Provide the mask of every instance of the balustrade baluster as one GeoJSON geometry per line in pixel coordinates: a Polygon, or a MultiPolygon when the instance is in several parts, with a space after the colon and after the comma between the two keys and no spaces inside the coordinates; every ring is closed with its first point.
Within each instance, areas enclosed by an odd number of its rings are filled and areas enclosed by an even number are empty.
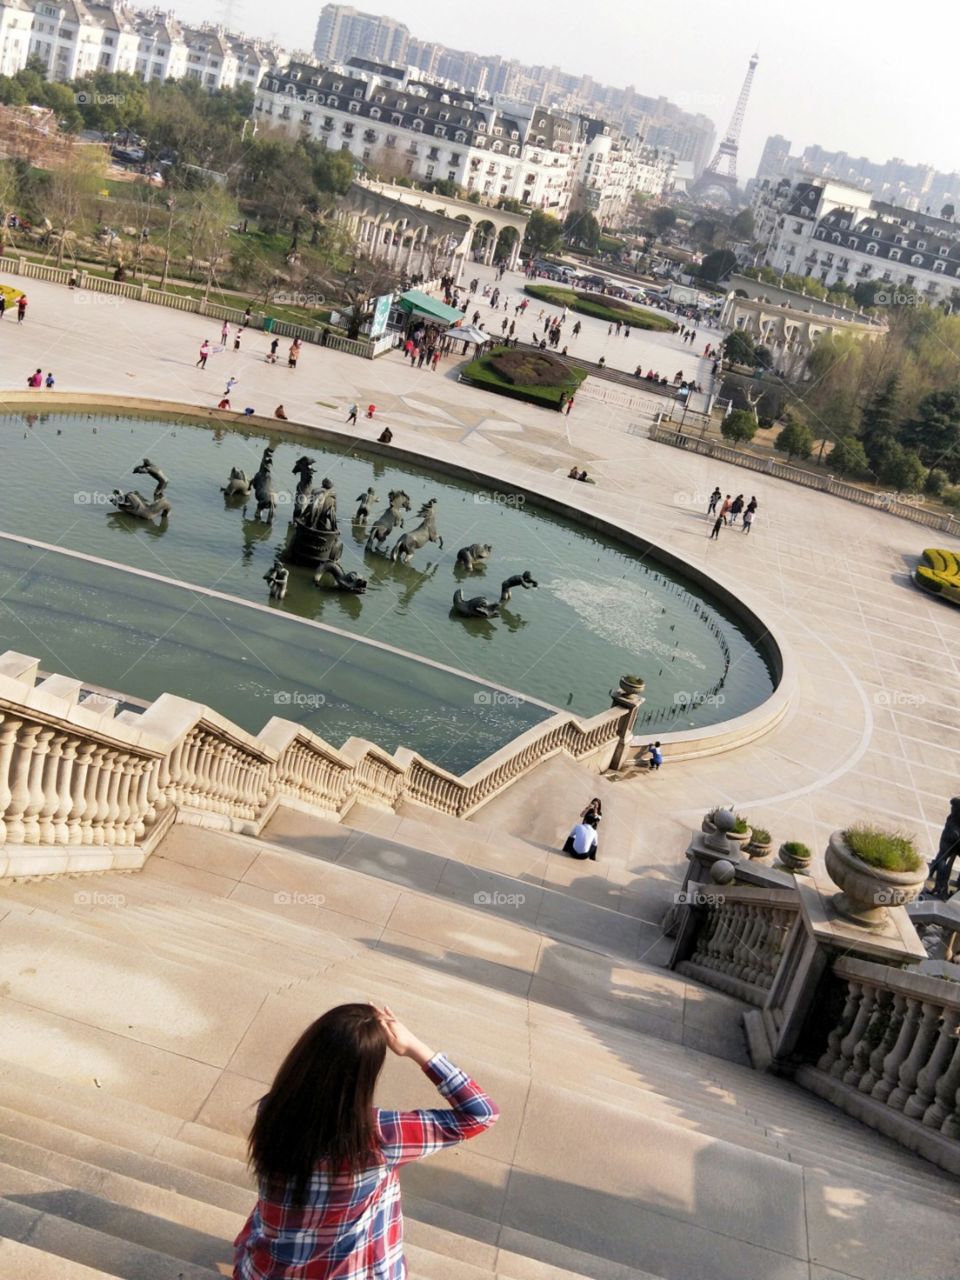
{"type": "Polygon", "coordinates": [[[849,1068],[856,1048],[863,1036],[873,1009],[874,989],[861,983],[857,983],[860,995],[856,1016],[849,1030],[840,1043],[840,1055],[831,1068],[831,1074],[841,1080],[849,1068]]]}
{"type": "Polygon", "coordinates": [[[5,843],[8,839],[7,818],[12,796],[11,785],[11,764],[15,750],[17,735],[23,722],[4,713],[0,713],[0,844],[5,843]]]}
{"type": "Polygon", "coordinates": [[[54,820],[60,801],[60,795],[58,789],[58,776],[62,751],[67,735],[54,732],[51,738],[42,773],[41,788],[43,795],[43,803],[38,815],[39,843],[43,845],[56,843],[57,837],[54,820]]]}
{"type": "Polygon", "coordinates": [[[10,797],[6,812],[7,838],[10,843],[21,844],[25,842],[25,831],[24,814],[30,803],[29,777],[33,751],[40,726],[34,723],[20,722],[10,773],[10,797]]]}
{"type": "Polygon", "coordinates": [[[937,1084],[950,1063],[957,1045],[957,1030],[960,1023],[960,1010],[941,1008],[937,1036],[927,1062],[918,1072],[914,1092],[906,1101],[903,1108],[904,1114],[913,1118],[923,1118],[933,1102],[937,1084]]]}
{"type": "Polygon", "coordinates": [[[896,1110],[902,1110],[914,1091],[920,1070],[926,1065],[937,1041],[942,1007],[936,1003],[922,1002],[920,1006],[920,1016],[917,1023],[916,1032],[910,1053],[900,1066],[897,1085],[887,1098],[887,1105],[896,1110]]]}
{"type": "Polygon", "coordinates": [[[831,1072],[835,1063],[839,1060],[841,1042],[853,1024],[861,996],[860,987],[848,980],[846,999],[838,1024],[831,1030],[828,1036],[826,1049],[817,1063],[818,1069],[831,1072]]]}
{"type": "Polygon", "coordinates": [[[870,1031],[883,1015],[883,1006],[879,999],[879,989],[870,986],[866,991],[862,1007],[868,1011],[862,1031],[853,1047],[849,1065],[841,1077],[844,1083],[857,1086],[868,1068],[870,1055],[874,1042],[870,1031]]]}
{"type": "Polygon", "coordinates": [[[64,737],[58,764],[58,771],[55,784],[57,791],[57,805],[53,815],[53,838],[56,843],[67,844],[74,842],[73,837],[77,832],[71,830],[69,819],[73,808],[72,787],[72,777],[76,759],[79,739],[70,735],[64,737]]]}
{"type": "Polygon", "coordinates": [[[921,1003],[908,995],[899,1034],[896,1041],[884,1060],[882,1077],[873,1088],[870,1095],[885,1103],[899,1082],[899,1070],[912,1048],[921,1012],[921,1003]]]}
{"type": "Polygon", "coordinates": [[[95,779],[92,822],[92,832],[93,842],[97,847],[107,843],[106,824],[109,813],[108,794],[114,766],[114,757],[110,747],[104,746],[98,750],[97,764],[95,779]]]}
{"type": "Polygon", "coordinates": [[[883,1061],[898,1037],[905,1006],[905,998],[902,994],[878,991],[878,1017],[870,1026],[876,1040],[876,1045],[869,1055],[867,1071],[860,1081],[858,1087],[861,1092],[870,1093],[877,1082],[882,1076],[883,1061]]]}

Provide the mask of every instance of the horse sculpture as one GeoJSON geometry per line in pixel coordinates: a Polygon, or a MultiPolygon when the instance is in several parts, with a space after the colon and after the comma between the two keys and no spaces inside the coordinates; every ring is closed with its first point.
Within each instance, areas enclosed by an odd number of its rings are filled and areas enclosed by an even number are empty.
{"type": "Polygon", "coordinates": [[[354,518],[355,525],[365,526],[368,518],[370,505],[378,499],[372,487],[369,487],[365,494],[360,495],[357,500],[358,504],[358,508],[354,518]]]}
{"type": "Polygon", "coordinates": [[[394,562],[407,563],[411,555],[429,542],[436,542],[442,551],[443,541],[436,528],[436,499],[432,499],[420,509],[421,524],[408,533],[401,535],[391,553],[391,558],[394,562]]]}
{"type": "Polygon", "coordinates": [[[169,483],[167,476],[148,458],[144,458],[141,464],[133,468],[133,474],[146,474],[155,480],[155,489],[153,497],[154,502],[158,501],[163,495],[169,483]]]}
{"type": "Polygon", "coordinates": [[[221,490],[228,502],[239,498],[247,499],[251,491],[252,481],[248,479],[244,471],[235,467],[231,469],[227,484],[221,490]]]}
{"type": "Polygon", "coordinates": [[[259,470],[253,477],[252,486],[256,502],[255,519],[263,520],[267,523],[272,523],[276,511],[277,499],[272,479],[273,448],[268,446],[264,449],[259,470]]]}
{"type": "Polygon", "coordinates": [[[162,497],[149,502],[137,491],[131,491],[124,493],[118,489],[114,489],[109,500],[120,511],[140,519],[152,522],[157,517],[162,522],[166,521],[172,508],[170,503],[162,497]]]}
{"type": "Polygon", "coordinates": [[[292,473],[298,476],[298,481],[294,504],[294,518],[301,517],[310,504],[314,493],[314,460],[302,455],[292,468],[292,473]]]}
{"type": "Polygon", "coordinates": [[[490,557],[493,547],[489,544],[480,544],[476,543],[460,549],[457,554],[456,565],[463,568],[468,572],[472,572],[476,569],[484,567],[482,562],[490,557]]]}
{"type": "Polygon", "coordinates": [[[501,585],[501,592],[498,601],[482,596],[465,599],[459,587],[453,598],[453,608],[457,614],[466,617],[476,617],[491,618],[499,615],[501,605],[510,600],[513,588],[520,587],[526,589],[535,588],[539,585],[532,577],[529,571],[505,579],[501,585]]]}
{"type": "Polygon", "coordinates": [[[381,548],[394,529],[405,527],[402,513],[411,509],[410,498],[403,490],[389,492],[389,506],[370,527],[365,550],[372,551],[381,548]]]}
{"type": "Polygon", "coordinates": [[[319,565],[314,575],[314,584],[318,587],[324,585],[322,580],[326,574],[333,579],[335,589],[344,592],[355,594],[361,594],[365,592],[367,587],[367,581],[354,571],[345,572],[337,561],[328,561],[319,565]]]}

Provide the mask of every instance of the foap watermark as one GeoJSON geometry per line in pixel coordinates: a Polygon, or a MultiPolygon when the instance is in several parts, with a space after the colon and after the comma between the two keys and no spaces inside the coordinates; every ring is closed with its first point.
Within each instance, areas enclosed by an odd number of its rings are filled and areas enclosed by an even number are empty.
{"type": "Polygon", "coordinates": [[[84,906],[107,907],[117,908],[125,906],[127,900],[123,894],[106,892],[95,890],[78,890],[73,896],[74,905],[84,906]]]}
{"type": "Polygon", "coordinates": [[[676,691],[673,696],[674,705],[683,707],[704,706],[723,706],[727,699],[723,693],[707,693],[683,691],[676,691]]]}
{"type": "Polygon", "coordinates": [[[323,906],[326,900],[324,895],[299,891],[276,891],[273,896],[274,904],[283,906],[296,905],[323,906]]]}
{"type": "Polygon", "coordinates": [[[475,504],[482,505],[498,505],[519,508],[524,506],[526,499],[525,495],[521,493],[504,493],[497,491],[491,492],[475,492],[473,499],[475,504]]]}
{"type": "Polygon", "coordinates": [[[480,706],[520,706],[525,704],[526,699],[519,695],[506,693],[498,690],[489,689],[477,691],[473,696],[474,704],[480,706]]]}
{"type": "Polygon", "coordinates": [[[902,289],[898,286],[892,285],[888,288],[879,290],[874,294],[873,305],[878,306],[920,306],[925,300],[920,293],[910,289],[902,289]]]}
{"type": "Polygon", "coordinates": [[[120,106],[125,100],[125,94],[109,94],[88,90],[81,90],[73,94],[76,105],[81,107],[90,106],[120,106]]]}
{"type": "Polygon", "coordinates": [[[82,289],[78,291],[74,290],[70,296],[70,300],[73,305],[92,307],[118,307],[123,299],[113,295],[82,289]]]}
{"type": "Polygon", "coordinates": [[[673,901],[675,905],[680,905],[711,908],[723,905],[726,899],[724,894],[720,893],[704,892],[700,890],[681,890],[674,894],[673,901]]]}
{"type": "Polygon", "coordinates": [[[75,505],[106,506],[116,505],[112,502],[112,495],[104,491],[78,491],[73,494],[73,501],[75,505]]]}
{"type": "Polygon", "coordinates": [[[925,696],[916,692],[897,690],[881,689],[874,694],[874,704],[881,707],[900,707],[904,706],[917,707],[923,705],[926,700],[925,696]]]}
{"type": "Polygon", "coordinates": [[[680,506],[703,507],[705,510],[709,505],[713,494],[699,491],[678,491],[673,494],[675,504],[680,506]]]}
{"type": "Polygon", "coordinates": [[[272,698],[276,706],[294,706],[316,709],[326,705],[326,697],[321,693],[296,690],[278,690],[272,698]]]}
{"type": "Polygon", "coordinates": [[[493,906],[510,906],[515,907],[522,906],[526,900],[526,896],[522,894],[496,891],[478,891],[473,896],[474,905],[493,906]]]}
{"type": "Polygon", "coordinates": [[[274,295],[274,302],[279,305],[295,306],[308,309],[321,307],[325,305],[326,299],[324,294],[315,292],[293,291],[283,291],[274,295]]]}

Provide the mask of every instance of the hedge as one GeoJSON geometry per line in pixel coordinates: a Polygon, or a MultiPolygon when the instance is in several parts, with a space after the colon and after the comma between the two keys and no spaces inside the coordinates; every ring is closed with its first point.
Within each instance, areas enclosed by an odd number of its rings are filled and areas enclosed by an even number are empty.
{"type": "Polygon", "coordinates": [[[461,378],[466,382],[502,395],[556,410],[564,398],[573,395],[587,376],[587,371],[567,366],[566,370],[567,378],[564,384],[559,386],[527,386],[512,384],[501,378],[491,366],[490,357],[507,352],[507,348],[498,348],[471,362],[461,373],[461,378]]]}
{"type": "Polygon", "coordinates": [[[633,328],[664,331],[673,329],[674,321],[658,313],[641,309],[618,299],[607,302],[596,300],[604,296],[581,292],[555,285],[526,285],[525,292],[538,299],[559,307],[567,306],[570,310],[611,323],[621,322],[633,328]]]}

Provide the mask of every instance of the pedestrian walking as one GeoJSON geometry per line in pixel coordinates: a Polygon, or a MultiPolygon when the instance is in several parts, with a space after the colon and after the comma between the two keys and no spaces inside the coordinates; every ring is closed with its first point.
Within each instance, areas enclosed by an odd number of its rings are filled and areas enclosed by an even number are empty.
{"type": "Polygon", "coordinates": [[[498,1120],[499,1107],[472,1078],[409,1031],[388,1008],[352,1002],[327,1011],[302,1034],[281,1065],[270,1088],[258,1105],[249,1139],[251,1162],[257,1181],[257,1202],[234,1243],[234,1280],[281,1280],[285,1277],[379,1277],[396,1280],[408,1273],[403,1254],[403,1218],[398,1173],[402,1166],[480,1135],[498,1120]],[[373,1105],[374,1093],[387,1053],[412,1061],[440,1093],[444,1105],[432,1110],[383,1110],[373,1105]]]}
{"type": "Polygon", "coordinates": [[[288,367],[296,370],[298,358],[300,353],[301,341],[299,338],[295,338],[290,347],[288,354],[288,367]]]}
{"type": "Polygon", "coordinates": [[[47,373],[44,385],[48,389],[53,389],[55,385],[55,381],[54,376],[51,371],[47,373]]]}
{"type": "Polygon", "coordinates": [[[4,294],[0,290],[0,320],[2,320],[4,316],[6,308],[6,299],[4,294]]]}
{"type": "Polygon", "coordinates": [[[432,371],[436,372],[441,359],[441,353],[439,348],[434,350],[431,360],[432,371]]]}
{"type": "Polygon", "coordinates": [[[743,513],[743,532],[749,535],[755,515],[755,511],[748,506],[743,513]]]}
{"type": "Polygon", "coordinates": [[[358,403],[352,403],[349,408],[348,417],[346,421],[347,424],[357,424],[358,410],[358,403]]]}
{"type": "Polygon", "coordinates": [[[707,511],[708,515],[715,513],[716,507],[721,495],[720,487],[715,487],[714,491],[710,494],[709,505],[707,511]]]}
{"type": "Polygon", "coordinates": [[[732,525],[736,524],[738,518],[744,507],[744,497],[740,493],[731,504],[729,512],[729,523],[732,525]]]}
{"type": "Polygon", "coordinates": [[[234,339],[233,348],[235,352],[240,350],[242,330],[238,329],[235,335],[234,339]]]}
{"type": "Polygon", "coordinates": [[[720,509],[719,517],[725,525],[727,522],[727,516],[732,505],[731,495],[727,494],[720,509]]]}
{"type": "Polygon", "coordinates": [[[276,365],[277,357],[277,353],[279,345],[279,338],[274,337],[270,345],[269,353],[267,357],[267,361],[276,365]]]}
{"type": "Polygon", "coordinates": [[[250,324],[251,318],[251,307],[247,306],[244,311],[241,329],[245,329],[250,324]]]}
{"type": "Polygon", "coordinates": [[[229,323],[224,320],[221,331],[221,345],[226,346],[229,335],[229,323]]]}
{"type": "Polygon", "coordinates": [[[569,396],[566,402],[565,412],[565,416],[569,416],[574,404],[574,396],[569,396]]]}
{"type": "Polygon", "coordinates": [[[28,301],[25,294],[21,294],[17,301],[17,320],[18,324],[22,324],[25,318],[28,301]]]}
{"type": "Polygon", "coordinates": [[[710,537],[712,539],[719,539],[719,532],[721,528],[725,523],[725,519],[723,514],[717,515],[710,537]]]}
{"type": "Polygon", "coordinates": [[[204,340],[201,345],[199,351],[199,357],[195,367],[199,367],[204,370],[210,353],[210,345],[208,340],[204,340]]]}
{"type": "Polygon", "coordinates": [[[234,388],[238,383],[238,379],[234,376],[229,377],[223,394],[224,398],[230,399],[229,398],[234,388]]]}

